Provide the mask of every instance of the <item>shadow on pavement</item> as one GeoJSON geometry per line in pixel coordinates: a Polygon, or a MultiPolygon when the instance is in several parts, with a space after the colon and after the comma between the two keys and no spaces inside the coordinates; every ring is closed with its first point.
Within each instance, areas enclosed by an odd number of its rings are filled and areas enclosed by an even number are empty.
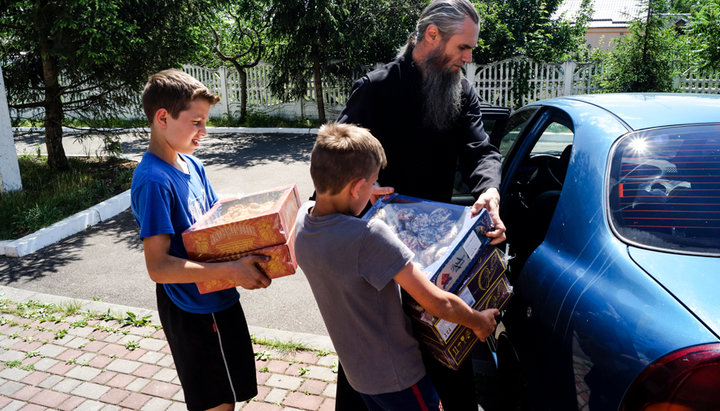
{"type": "Polygon", "coordinates": [[[226,134],[212,134],[208,137],[215,141],[202,142],[200,147],[195,153],[203,162],[204,166],[215,165],[223,165],[231,167],[246,168],[262,164],[273,162],[289,163],[309,161],[310,155],[316,135],[312,134],[295,135],[291,134],[247,135],[228,133],[226,134]]]}

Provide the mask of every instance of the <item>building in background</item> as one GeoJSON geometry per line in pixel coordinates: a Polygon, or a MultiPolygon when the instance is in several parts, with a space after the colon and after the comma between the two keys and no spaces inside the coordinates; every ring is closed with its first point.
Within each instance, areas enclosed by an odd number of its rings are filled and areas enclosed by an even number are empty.
{"type": "MultiPolygon", "coordinates": [[[[586,36],[586,43],[593,48],[607,49],[614,48],[611,39],[616,38],[628,33],[629,22],[634,19],[640,18],[643,11],[641,1],[637,0],[594,0],[592,6],[593,10],[592,17],[589,21],[586,36]]],[[[582,0],[565,0],[558,9],[553,17],[557,18],[563,15],[565,19],[574,19],[580,7],[582,0]]]]}

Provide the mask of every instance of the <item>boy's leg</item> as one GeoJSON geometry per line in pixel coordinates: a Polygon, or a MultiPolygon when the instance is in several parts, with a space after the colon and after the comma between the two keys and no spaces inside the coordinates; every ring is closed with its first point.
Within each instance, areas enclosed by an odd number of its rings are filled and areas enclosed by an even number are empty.
{"type": "Polygon", "coordinates": [[[233,403],[249,399],[257,395],[257,386],[253,351],[244,316],[239,303],[229,309],[219,313],[209,314],[198,314],[186,312],[178,308],[167,295],[162,284],[158,284],[156,290],[160,319],[172,353],[178,375],[182,385],[187,407],[191,410],[209,409],[225,403],[233,403]]]}
{"type": "Polygon", "coordinates": [[[397,392],[383,394],[373,395],[360,394],[367,405],[369,410],[373,411],[378,410],[401,411],[435,411],[439,410],[439,399],[436,391],[429,378],[426,374],[419,382],[404,390],[397,392]]]}
{"type": "Polygon", "coordinates": [[[430,354],[423,350],[423,361],[428,375],[440,398],[444,411],[459,411],[478,410],[478,403],[475,391],[474,376],[471,359],[467,359],[457,371],[450,369],[437,360],[430,354]]]}
{"type": "Polygon", "coordinates": [[[349,383],[340,362],[338,364],[338,372],[336,394],[336,402],[335,411],[366,411],[368,410],[362,397],[349,383]]]}

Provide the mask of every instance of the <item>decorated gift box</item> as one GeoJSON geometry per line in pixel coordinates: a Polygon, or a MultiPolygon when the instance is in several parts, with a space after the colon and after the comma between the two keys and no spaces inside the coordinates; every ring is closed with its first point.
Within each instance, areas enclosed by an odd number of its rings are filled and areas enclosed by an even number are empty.
{"type": "MultiPolygon", "coordinates": [[[[290,234],[288,239],[285,243],[234,255],[213,259],[207,261],[228,261],[237,259],[252,254],[261,254],[271,257],[268,261],[257,264],[269,278],[276,278],[294,274],[297,268],[297,264],[294,253],[294,229],[290,234]]],[[[227,279],[220,280],[212,280],[197,283],[198,290],[202,294],[240,286],[235,281],[227,279]]]]}
{"type": "Polygon", "coordinates": [[[493,229],[493,223],[487,211],[483,209],[479,214],[472,216],[469,207],[437,202],[396,194],[391,194],[377,201],[362,219],[372,219],[379,218],[389,225],[398,236],[415,254],[413,262],[427,274],[428,279],[444,290],[454,292],[461,286],[468,271],[477,259],[482,249],[488,246],[489,240],[485,234],[493,229]]]}
{"type": "Polygon", "coordinates": [[[218,260],[224,258],[238,258],[238,255],[250,251],[287,243],[300,205],[298,192],[295,184],[270,190],[237,197],[227,198],[219,201],[194,224],[182,234],[184,244],[190,259],[198,261],[218,260]]]}
{"type": "MultiPolygon", "coordinates": [[[[439,361],[452,369],[458,369],[460,365],[466,358],[478,341],[473,332],[466,327],[434,317],[428,313],[408,295],[404,292],[403,297],[405,312],[411,317],[415,334],[423,346],[439,361]]],[[[502,309],[507,303],[512,295],[512,289],[505,275],[506,265],[503,253],[495,247],[486,247],[481,253],[477,261],[471,269],[467,278],[457,291],[457,295],[470,306],[478,310],[484,310],[490,308],[502,309]]]]}

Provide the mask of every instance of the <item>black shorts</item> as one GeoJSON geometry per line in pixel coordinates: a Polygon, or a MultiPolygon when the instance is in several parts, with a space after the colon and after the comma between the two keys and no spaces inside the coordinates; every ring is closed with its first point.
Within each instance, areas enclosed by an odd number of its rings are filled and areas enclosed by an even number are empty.
{"type": "Polygon", "coordinates": [[[157,284],[156,291],[159,316],[170,347],[175,365],[184,393],[186,405],[189,410],[203,410],[215,407],[221,404],[245,401],[257,396],[257,385],[254,355],[249,333],[243,311],[239,302],[228,309],[220,312],[208,314],[199,314],[183,311],[171,301],[162,284],[157,284]]]}

